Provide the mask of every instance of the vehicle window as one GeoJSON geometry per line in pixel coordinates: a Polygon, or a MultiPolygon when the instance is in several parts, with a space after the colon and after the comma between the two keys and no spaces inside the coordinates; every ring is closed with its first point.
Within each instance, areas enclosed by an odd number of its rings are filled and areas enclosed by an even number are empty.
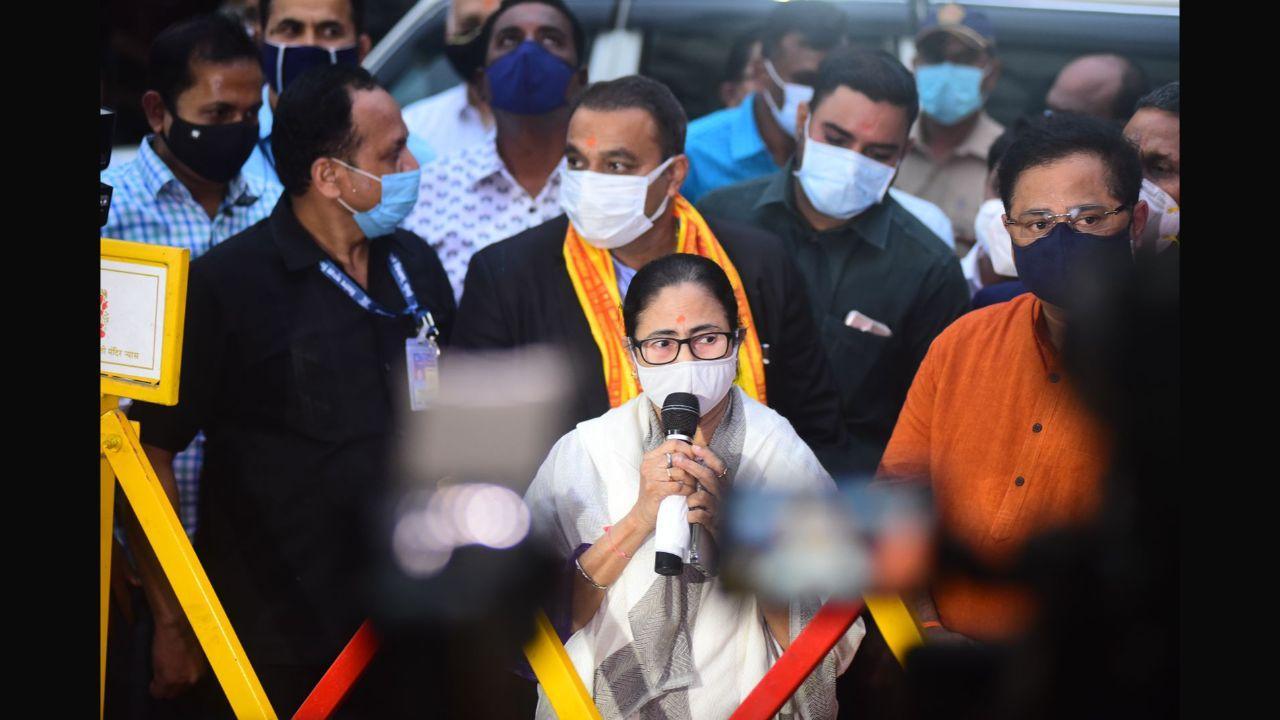
{"type": "MultiPolygon", "coordinates": [[[[1057,72],[1072,58],[1091,52],[1120,51],[1134,59],[1145,71],[1151,88],[1179,77],[1178,18],[1156,18],[1088,12],[1011,10],[1006,8],[983,7],[996,24],[1003,75],[986,107],[998,122],[1008,124],[1020,115],[1041,112],[1044,98],[1057,72]],[[1053,35],[1029,31],[1050,21],[1056,29],[1053,35]]],[[[658,7],[635,3],[629,25],[644,32],[644,41],[640,72],[668,84],[692,120],[721,108],[717,90],[734,40],[760,22],[773,3],[760,0],[743,0],[739,3],[707,6],[681,5],[682,12],[674,12],[670,3],[658,7]]],[[[402,106],[449,88],[460,81],[442,54],[443,13],[431,18],[379,73],[380,79],[402,106]]],[[[854,34],[851,40],[860,46],[881,48],[893,52],[906,30],[905,9],[888,2],[846,2],[854,34]]],[[[602,5],[588,4],[578,7],[588,36],[588,58],[592,41],[608,20],[602,5]]]]}

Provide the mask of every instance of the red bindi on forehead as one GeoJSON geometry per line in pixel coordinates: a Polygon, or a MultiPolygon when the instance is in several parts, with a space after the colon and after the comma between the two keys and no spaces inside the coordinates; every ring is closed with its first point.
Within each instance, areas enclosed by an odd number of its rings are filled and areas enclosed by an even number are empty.
{"type": "Polygon", "coordinates": [[[594,136],[586,138],[586,142],[587,146],[593,148],[597,146],[597,140],[594,136]]]}
{"type": "Polygon", "coordinates": [[[685,323],[686,321],[686,317],[682,314],[677,317],[677,323],[685,323]]]}

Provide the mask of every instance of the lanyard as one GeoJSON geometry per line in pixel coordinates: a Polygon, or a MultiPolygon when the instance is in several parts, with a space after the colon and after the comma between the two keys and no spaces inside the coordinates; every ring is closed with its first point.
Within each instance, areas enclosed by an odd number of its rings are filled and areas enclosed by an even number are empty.
{"type": "Polygon", "coordinates": [[[320,271],[343,291],[364,310],[380,316],[389,318],[412,317],[419,326],[418,336],[426,336],[433,339],[439,334],[430,311],[420,306],[401,262],[394,253],[389,253],[388,260],[392,275],[406,303],[406,309],[400,312],[391,312],[376,302],[329,259],[320,260],[320,271]]]}

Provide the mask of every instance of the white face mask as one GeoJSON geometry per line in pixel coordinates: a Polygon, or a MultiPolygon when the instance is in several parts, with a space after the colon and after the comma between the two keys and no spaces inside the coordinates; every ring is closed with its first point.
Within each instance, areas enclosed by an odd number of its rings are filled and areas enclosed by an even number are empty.
{"type": "Polygon", "coordinates": [[[985,252],[990,259],[994,272],[1005,277],[1017,277],[1017,270],[1013,259],[1012,240],[1002,219],[1004,209],[1002,201],[998,198],[990,198],[981,205],[974,222],[974,227],[976,242],[983,246],[985,252]]]}
{"type": "Polygon", "coordinates": [[[737,348],[729,356],[718,360],[697,360],[679,361],[664,365],[649,367],[642,364],[633,352],[639,380],[645,395],[656,407],[661,408],[670,394],[677,392],[691,393],[697,397],[699,404],[699,416],[704,415],[718,404],[727,395],[737,375],[737,348]]]}
{"type": "Polygon", "coordinates": [[[627,245],[652,227],[654,221],[665,211],[670,197],[666,197],[652,216],[645,216],[644,209],[649,187],[674,160],[674,155],[645,176],[620,176],[581,170],[570,170],[562,165],[559,202],[578,234],[588,243],[595,247],[608,250],[627,245]]]}
{"type": "Polygon", "coordinates": [[[795,137],[797,112],[800,103],[810,101],[814,92],[812,87],[783,81],[770,61],[766,59],[763,64],[772,81],[779,87],[783,89],[784,99],[782,107],[778,107],[769,91],[762,89],[761,91],[777,122],[790,136],[795,137]]]}
{"type": "Polygon", "coordinates": [[[1140,199],[1146,201],[1149,211],[1146,225],[1141,236],[1135,240],[1135,248],[1154,244],[1154,251],[1160,252],[1176,241],[1180,228],[1180,208],[1171,196],[1156,184],[1144,178],[1141,185],[1140,199]]]}
{"type": "Polygon", "coordinates": [[[810,120],[806,120],[805,137],[801,168],[793,173],[799,180],[805,194],[816,210],[826,216],[839,219],[849,219],[881,201],[895,176],[896,168],[873,160],[855,151],[822,143],[808,135],[810,120]]]}

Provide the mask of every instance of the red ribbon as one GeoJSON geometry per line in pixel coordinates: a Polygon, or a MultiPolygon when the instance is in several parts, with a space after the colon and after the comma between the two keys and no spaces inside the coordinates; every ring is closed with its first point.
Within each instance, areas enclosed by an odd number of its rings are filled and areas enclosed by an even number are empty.
{"type": "Polygon", "coordinates": [[[767,720],[773,717],[852,625],[863,608],[863,602],[858,601],[849,603],[827,603],[819,611],[731,716],[729,720],[767,720]]]}
{"type": "Polygon", "coordinates": [[[370,622],[366,619],[293,716],[293,720],[325,720],[336,709],[365,670],[378,649],[379,642],[370,622]]]}

